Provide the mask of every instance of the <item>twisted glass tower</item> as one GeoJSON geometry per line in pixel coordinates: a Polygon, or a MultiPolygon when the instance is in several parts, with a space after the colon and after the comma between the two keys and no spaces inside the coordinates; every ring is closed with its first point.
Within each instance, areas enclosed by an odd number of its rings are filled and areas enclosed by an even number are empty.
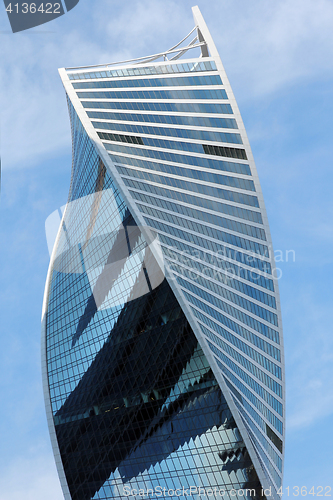
{"type": "Polygon", "coordinates": [[[283,466],[284,404],[284,370],[280,304],[270,234],[261,189],[245,129],[222,63],[198,7],[193,8],[195,27],[187,37],[167,52],[119,64],[59,70],[68,98],[73,143],[73,169],[68,203],[64,209],[47,276],[42,319],[42,353],[45,402],[52,444],[65,500],[201,497],[230,498],[241,496],[279,498],[283,466]]]}

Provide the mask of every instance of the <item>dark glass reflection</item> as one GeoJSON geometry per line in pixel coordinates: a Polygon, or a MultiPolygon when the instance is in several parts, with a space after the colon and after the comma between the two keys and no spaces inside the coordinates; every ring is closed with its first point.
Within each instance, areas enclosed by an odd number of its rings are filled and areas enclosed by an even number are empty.
{"type": "MultiPolygon", "coordinates": [[[[166,280],[161,285],[150,293],[126,304],[107,340],[74,391],[70,395],[55,416],[57,437],[65,471],[73,500],[91,499],[117,468],[124,483],[160,462],[187,443],[213,429],[235,429],[235,424],[224,398],[206,359],[166,280]]],[[[217,443],[214,453],[218,457],[221,471],[245,470],[249,486],[258,487],[258,481],[251,479],[252,465],[241,438],[231,443],[217,443]]]]}

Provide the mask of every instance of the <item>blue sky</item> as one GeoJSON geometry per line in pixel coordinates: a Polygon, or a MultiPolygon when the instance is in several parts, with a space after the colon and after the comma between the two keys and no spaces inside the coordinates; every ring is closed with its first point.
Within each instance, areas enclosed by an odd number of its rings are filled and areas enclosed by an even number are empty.
{"type": "MultiPolygon", "coordinates": [[[[284,486],[333,486],[333,349],[331,292],[333,231],[332,189],[333,41],[333,2],[329,0],[210,0],[199,5],[222,58],[247,129],[263,190],[275,249],[281,251],[284,261],[277,264],[282,270],[280,284],[286,355],[287,395],[287,434],[284,486]],[[285,262],[286,250],[295,250],[295,261],[285,262]]],[[[46,425],[40,373],[40,319],[44,285],[49,259],[43,225],[49,214],[66,202],[70,179],[71,159],[71,138],[65,96],[56,68],[110,62],[154,53],[172,46],[190,31],[193,25],[190,1],[152,0],[117,2],[110,0],[81,0],[77,7],[63,17],[30,31],[12,35],[4,7],[0,12],[0,101],[2,180],[0,207],[0,256],[1,276],[0,299],[0,400],[2,404],[0,415],[0,500],[62,500],[46,425]]]]}

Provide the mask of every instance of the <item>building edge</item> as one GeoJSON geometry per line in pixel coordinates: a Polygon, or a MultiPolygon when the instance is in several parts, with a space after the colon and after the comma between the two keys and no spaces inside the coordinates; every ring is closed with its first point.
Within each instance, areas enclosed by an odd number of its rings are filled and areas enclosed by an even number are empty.
{"type": "Polygon", "coordinates": [[[41,327],[41,359],[42,381],[44,401],[47,421],[51,444],[60,483],[65,500],[72,500],[67,482],[56,435],[55,427],[52,410],[49,383],[47,363],[47,307],[54,259],[56,254],[58,242],[61,234],[62,222],[66,214],[66,210],[65,208],[61,222],[59,226],[57,236],[53,248],[48,269],[44,293],[42,310],[41,327]]]}

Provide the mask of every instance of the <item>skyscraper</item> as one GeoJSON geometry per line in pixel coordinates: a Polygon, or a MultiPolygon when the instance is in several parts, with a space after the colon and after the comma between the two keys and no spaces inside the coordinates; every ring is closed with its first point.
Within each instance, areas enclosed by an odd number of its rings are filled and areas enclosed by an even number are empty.
{"type": "Polygon", "coordinates": [[[247,135],[234,97],[215,45],[197,6],[193,11],[195,26],[189,35],[168,51],[132,61],[93,67],[61,69],[60,74],[66,91],[72,128],[73,164],[70,191],[53,250],[46,284],[42,324],[42,359],[46,408],[52,444],[65,500],[140,498],[204,497],[264,496],[277,498],[283,471],[284,373],[280,304],[270,234],[261,190],[247,135]]]}

